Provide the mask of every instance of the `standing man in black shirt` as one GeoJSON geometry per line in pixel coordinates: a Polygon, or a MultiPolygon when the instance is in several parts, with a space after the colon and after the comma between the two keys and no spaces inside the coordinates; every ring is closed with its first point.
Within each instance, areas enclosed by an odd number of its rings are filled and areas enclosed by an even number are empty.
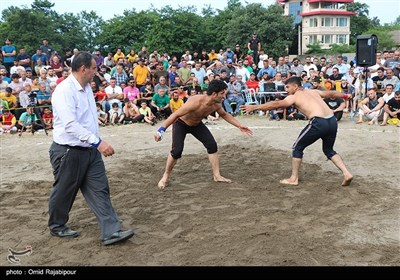
{"type": "Polygon", "coordinates": [[[259,59],[259,52],[261,49],[261,42],[258,37],[256,33],[255,32],[252,34],[252,38],[249,41],[247,46],[248,48],[248,50],[253,50],[254,63],[257,65],[258,65],[259,59]]]}

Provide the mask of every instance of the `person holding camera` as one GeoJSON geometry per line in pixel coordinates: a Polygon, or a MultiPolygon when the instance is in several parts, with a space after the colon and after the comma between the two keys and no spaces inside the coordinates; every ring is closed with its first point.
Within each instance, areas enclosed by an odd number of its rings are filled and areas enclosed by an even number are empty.
{"type": "Polygon", "coordinates": [[[38,118],[34,112],[34,105],[28,105],[27,109],[26,107],[26,112],[22,113],[20,117],[16,126],[20,131],[33,132],[37,131],[38,130],[43,129],[42,125],[38,123],[39,119],[38,118]]]}

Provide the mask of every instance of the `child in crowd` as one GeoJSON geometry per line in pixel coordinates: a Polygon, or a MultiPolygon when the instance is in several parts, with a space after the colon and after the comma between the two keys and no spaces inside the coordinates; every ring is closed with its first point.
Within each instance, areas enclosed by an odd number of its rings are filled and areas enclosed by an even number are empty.
{"type": "Polygon", "coordinates": [[[150,108],[147,106],[147,102],[144,100],[142,101],[141,102],[141,106],[139,109],[140,115],[141,113],[144,117],[144,120],[145,122],[150,124],[153,125],[157,123],[156,120],[155,116],[152,112],[150,108]]]}
{"type": "Polygon", "coordinates": [[[46,129],[52,129],[53,127],[53,115],[51,109],[47,107],[46,106],[43,110],[43,113],[42,118],[45,125],[46,129]]]}
{"type": "Polygon", "coordinates": [[[109,111],[110,122],[112,126],[113,125],[115,124],[119,125],[123,123],[125,116],[121,108],[120,109],[117,102],[112,103],[112,107],[109,111]]]}
{"type": "Polygon", "coordinates": [[[98,89],[99,90],[95,93],[95,97],[96,101],[102,105],[103,103],[107,101],[107,95],[105,91],[105,88],[103,84],[99,84],[98,89]]]}
{"type": "Polygon", "coordinates": [[[101,105],[98,101],[96,104],[97,113],[98,117],[98,123],[99,125],[104,127],[105,126],[106,126],[108,118],[107,113],[105,113],[105,112],[101,110],[101,105]]]}
{"type": "Polygon", "coordinates": [[[6,133],[15,134],[17,131],[16,123],[16,119],[14,115],[10,113],[10,110],[6,109],[5,108],[3,112],[0,116],[0,135],[4,133],[6,133]]]}

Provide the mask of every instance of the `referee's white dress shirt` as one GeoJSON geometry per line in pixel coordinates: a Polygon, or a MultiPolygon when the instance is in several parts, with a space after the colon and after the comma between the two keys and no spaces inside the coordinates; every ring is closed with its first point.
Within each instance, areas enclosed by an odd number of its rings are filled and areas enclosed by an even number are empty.
{"type": "Polygon", "coordinates": [[[97,112],[93,93],[89,83],[83,89],[72,73],[67,78],[59,84],[52,95],[53,121],[53,139],[57,144],[74,146],[89,147],[93,144],[99,142],[98,129],[98,123],[97,112]]]}

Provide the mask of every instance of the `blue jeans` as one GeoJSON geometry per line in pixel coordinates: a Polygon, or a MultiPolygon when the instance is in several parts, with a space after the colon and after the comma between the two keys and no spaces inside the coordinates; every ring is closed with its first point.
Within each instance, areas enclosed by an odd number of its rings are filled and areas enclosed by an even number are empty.
{"type": "Polygon", "coordinates": [[[226,112],[230,113],[231,114],[233,113],[238,114],[240,111],[240,106],[244,104],[246,104],[245,103],[244,99],[236,94],[229,94],[225,100],[223,102],[226,112]],[[236,103],[236,105],[235,112],[233,112],[231,105],[231,103],[236,103]]]}

